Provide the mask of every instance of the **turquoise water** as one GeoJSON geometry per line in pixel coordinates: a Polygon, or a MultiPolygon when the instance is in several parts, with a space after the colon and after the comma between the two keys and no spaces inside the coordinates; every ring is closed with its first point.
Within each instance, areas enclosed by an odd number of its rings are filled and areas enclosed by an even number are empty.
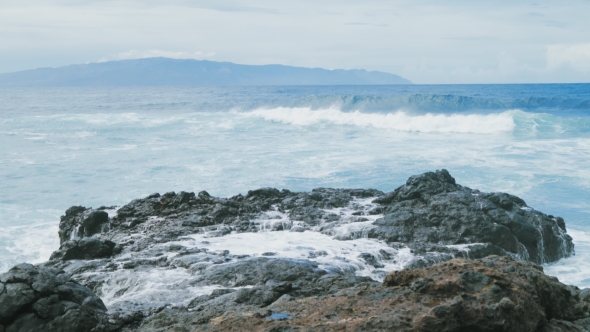
{"type": "Polygon", "coordinates": [[[563,85],[471,85],[244,87],[222,88],[68,88],[0,89],[0,272],[21,261],[42,262],[58,247],[57,227],[60,215],[71,205],[98,206],[121,205],[154,192],[206,190],[213,195],[230,196],[263,186],[303,190],[319,187],[369,187],[389,191],[404,183],[410,175],[446,167],[460,184],[486,191],[504,191],[520,196],[531,206],[546,213],[564,217],[576,244],[576,256],[545,267],[547,271],[565,282],[590,287],[590,243],[590,84],[567,84],[563,85]]]}

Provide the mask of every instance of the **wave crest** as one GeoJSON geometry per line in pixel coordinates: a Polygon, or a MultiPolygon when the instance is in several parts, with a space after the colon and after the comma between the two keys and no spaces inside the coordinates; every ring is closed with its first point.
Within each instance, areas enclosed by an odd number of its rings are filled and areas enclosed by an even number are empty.
{"type": "Polygon", "coordinates": [[[513,111],[484,115],[478,114],[435,114],[411,115],[403,111],[398,111],[394,113],[365,113],[358,111],[344,112],[336,108],[313,110],[309,108],[286,108],[280,107],[271,109],[259,109],[244,113],[246,116],[260,117],[266,120],[302,126],[309,126],[323,123],[339,125],[350,125],[362,127],[372,127],[380,129],[387,129],[414,132],[424,132],[475,133],[488,134],[500,132],[509,132],[514,130],[515,124],[513,117],[513,111]]]}

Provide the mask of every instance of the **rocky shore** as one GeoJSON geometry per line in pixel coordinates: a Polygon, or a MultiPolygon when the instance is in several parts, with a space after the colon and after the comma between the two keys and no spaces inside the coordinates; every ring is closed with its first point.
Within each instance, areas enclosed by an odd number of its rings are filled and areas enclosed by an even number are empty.
{"type": "Polygon", "coordinates": [[[59,229],[60,247],[46,263],[34,266],[22,263],[0,277],[0,331],[366,331],[375,330],[418,331],[590,331],[590,293],[545,275],[540,264],[555,261],[575,253],[563,219],[534,210],[518,197],[504,193],[485,193],[459,185],[445,169],[410,177],[406,184],[389,193],[371,189],[315,189],[308,193],[264,188],[229,198],[211,197],[207,192],[154,194],[121,207],[70,207],[61,219],[59,229]]]}

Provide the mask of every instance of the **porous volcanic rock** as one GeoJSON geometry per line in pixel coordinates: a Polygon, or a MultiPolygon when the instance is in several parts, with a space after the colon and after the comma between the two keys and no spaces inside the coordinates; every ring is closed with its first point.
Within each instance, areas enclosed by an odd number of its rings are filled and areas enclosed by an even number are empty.
{"type": "MultiPolygon", "coordinates": [[[[491,255],[507,256],[537,263],[550,262],[573,254],[573,245],[561,218],[543,214],[529,207],[518,197],[502,193],[484,193],[456,184],[454,179],[445,169],[411,177],[405,185],[388,194],[372,189],[339,189],[319,188],[306,192],[262,188],[228,198],[213,197],[206,192],[153,194],[141,199],[134,200],[118,209],[114,207],[89,208],[78,206],[70,207],[60,221],[60,247],[43,266],[63,270],[75,280],[100,296],[109,307],[108,319],[100,325],[107,331],[164,330],[172,326],[181,332],[184,328],[216,328],[226,312],[268,318],[270,323],[284,319],[281,315],[271,317],[267,314],[279,305],[287,306],[305,299],[334,296],[342,292],[357,292],[379,290],[374,299],[377,304],[381,296],[394,296],[390,287],[378,288],[381,280],[393,269],[409,268],[417,270],[458,257],[475,259],[491,255]],[[229,251],[241,249],[218,247],[225,237],[252,235],[258,232],[291,232],[289,236],[321,236],[320,241],[365,241],[378,246],[371,252],[360,251],[344,258],[336,251],[329,252],[295,243],[292,249],[299,251],[296,258],[267,250],[246,254],[229,251]],[[152,295],[142,298],[152,287],[156,291],[152,295]]],[[[368,298],[355,295],[359,299],[370,303],[368,298]]]]}
{"type": "Polygon", "coordinates": [[[564,219],[542,213],[527,206],[523,199],[504,193],[485,193],[456,184],[455,180],[445,169],[434,172],[429,172],[409,178],[405,185],[378,198],[373,202],[381,204],[384,217],[375,222],[376,227],[369,232],[369,236],[389,242],[399,242],[407,244],[418,253],[435,252],[445,252],[445,247],[467,245],[470,250],[468,254],[473,258],[483,257],[492,254],[504,254],[538,263],[552,262],[571,255],[574,247],[571,237],[566,232],[564,219]]]}
{"type": "Polygon", "coordinates": [[[83,259],[89,260],[90,259],[110,257],[113,253],[113,250],[115,246],[114,242],[94,237],[85,237],[85,238],[73,240],[68,240],[61,244],[60,249],[51,254],[50,259],[60,259],[64,260],[83,259]]]}
{"type": "MultiPolygon", "coordinates": [[[[228,198],[211,197],[205,190],[198,193],[171,192],[161,195],[157,193],[142,199],[136,199],[118,209],[113,217],[109,217],[105,210],[114,210],[114,208],[101,207],[97,209],[74,206],[68,209],[61,218],[59,232],[61,245],[69,241],[91,236],[111,240],[116,242],[130,233],[147,232],[158,236],[156,241],[165,242],[173,241],[184,235],[206,232],[217,232],[213,235],[222,236],[231,232],[257,232],[261,229],[255,221],[263,212],[274,211],[286,213],[291,221],[298,221],[298,226],[303,230],[308,230],[313,226],[328,222],[338,221],[339,217],[327,210],[345,207],[354,199],[377,197],[385,193],[372,189],[340,189],[318,188],[308,193],[303,192],[299,193],[271,188],[262,188],[249,191],[246,196],[238,195],[228,198]],[[150,227],[146,231],[146,222],[150,227]]],[[[290,222],[285,225],[276,225],[272,230],[289,230],[295,225],[290,222]]],[[[142,251],[148,243],[134,243],[133,251],[142,251]]]]}
{"type": "Polygon", "coordinates": [[[8,332],[27,332],[54,331],[83,332],[94,331],[98,324],[105,316],[106,308],[100,298],[59,270],[25,264],[20,264],[0,276],[0,330],[8,332]]]}
{"type": "MultiPolygon", "coordinates": [[[[582,291],[575,287],[562,284],[555,278],[544,275],[542,266],[504,256],[491,256],[474,260],[456,259],[422,269],[407,269],[393,272],[386,277],[382,285],[366,283],[347,288],[329,296],[314,296],[288,301],[279,301],[263,310],[247,310],[237,307],[210,318],[207,322],[192,321],[194,325],[186,325],[201,331],[388,331],[438,332],[465,331],[475,332],[486,331],[552,332],[588,331],[590,327],[589,297],[588,290],[582,291]]],[[[171,316],[171,312],[163,312],[145,321],[146,327],[158,326],[157,320],[171,316]]],[[[199,314],[187,312],[181,315],[185,324],[190,324],[190,318],[199,314]]]]}
{"type": "Polygon", "coordinates": [[[565,223],[562,218],[544,214],[527,206],[523,199],[504,193],[485,193],[456,184],[455,180],[445,169],[410,177],[406,184],[387,194],[373,189],[339,189],[319,188],[305,194],[271,188],[265,188],[249,191],[246,196],[239,195],[228,198],[216,198],[203,191],[197,194],[184,192],[151,195],[143,199],[137,199],[118,209],[113,217],[109,217],[105,207],[94,209],[77,206],[71,207],[61,219],[59,232],[61,247],[51,258],[60,260],[105,258],[124,250],[140,252],[157,242],[162,243],[174,241],[183,236],[198,233],[207,233],[211,236],[222,236],[235,232],[258,232],[262,228],[255,221],[262,214],[275,211],[285,214],[288,219],[269,225],[271,230],[316,231],[344,240],[362,237],[378,238],[396,247],[408,245],[419,258],[413,263],[419,267],[457,257],[480,258],[491,254],[506,255],[538,263],[552,262],[574,254],[574,246],[571,238],[566,232],[565,223]],[[366,227],[354,232],[335,233],[333,229],[351,220],[343,221],[342,216],[332,213],[333,208],[355,208],[354,200],[375,197],[371,211],[358,204],[354,222],[362,221],[371,216],[382,216],[366,227]],[[125,236],[140,232],[148,236],[130,242],[125,236]],[[99,238],[101,242],[80,240],[89,237],[99,238]]]}

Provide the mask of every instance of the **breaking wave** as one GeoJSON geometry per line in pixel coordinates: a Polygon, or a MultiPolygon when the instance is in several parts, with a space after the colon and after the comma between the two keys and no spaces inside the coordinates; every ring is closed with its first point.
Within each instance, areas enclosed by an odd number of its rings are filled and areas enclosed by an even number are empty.
{"type": "Polygon", "coordinates": [[[403,111],[398,111],[394,113],[366,113],[358,111],[344,112],[334,107],[325,109],[313,110],[309,108],[286,108],[281,107],[270,109],[259,109],[243,113],[244,115],[252,117],[260,117],[268,121],[304,126],[316,125],[321,123],[341,125],[347,125],[414,132],[427,132],[473,133],[486,134],[513,131],[516,125],[514,119],[515,111],[506,111],[501,113],[487,114],[431,114],[411,115],[403,111]]]}
{"type": "MultiPolygon", "coordinates": [[[[343,111],[383,112],[400,109],[409,110],[413,112],[424,112],[438,113],[459,112],[480,113],[484,111],[496,112],[502,110],[520,109],[527,112],[576,114],[590,109],[590,99],[579,96],[572,98],[562,95],[558,96],[552,95],[550,91],[546,91],[547,96],[530,96],[515,95],[509,96],[504,94],[497,96],[492,93],[481,96],[470,96],[468,91],[453,91],[453,93],[415,93],[411,91],[379,91],[380,95],[375,95],[374,90],[350,91],[327,91],[321,94],[314,90],[307,91],[303,86],[303,94],[292,91],[282,91],[281,98],[272,99],[264,98],[242,102],[238,99],[233,101],[232,107],[236,106],[243,110],[254,110],[264,108],[288,107],[293,108],[309,107],[316,110],[334,107],[343,111]]],[[[430,87],[432,91],[442,87],[430,87]]],[[[407,89],[420,89],[419,86],[407,89]]]]}

